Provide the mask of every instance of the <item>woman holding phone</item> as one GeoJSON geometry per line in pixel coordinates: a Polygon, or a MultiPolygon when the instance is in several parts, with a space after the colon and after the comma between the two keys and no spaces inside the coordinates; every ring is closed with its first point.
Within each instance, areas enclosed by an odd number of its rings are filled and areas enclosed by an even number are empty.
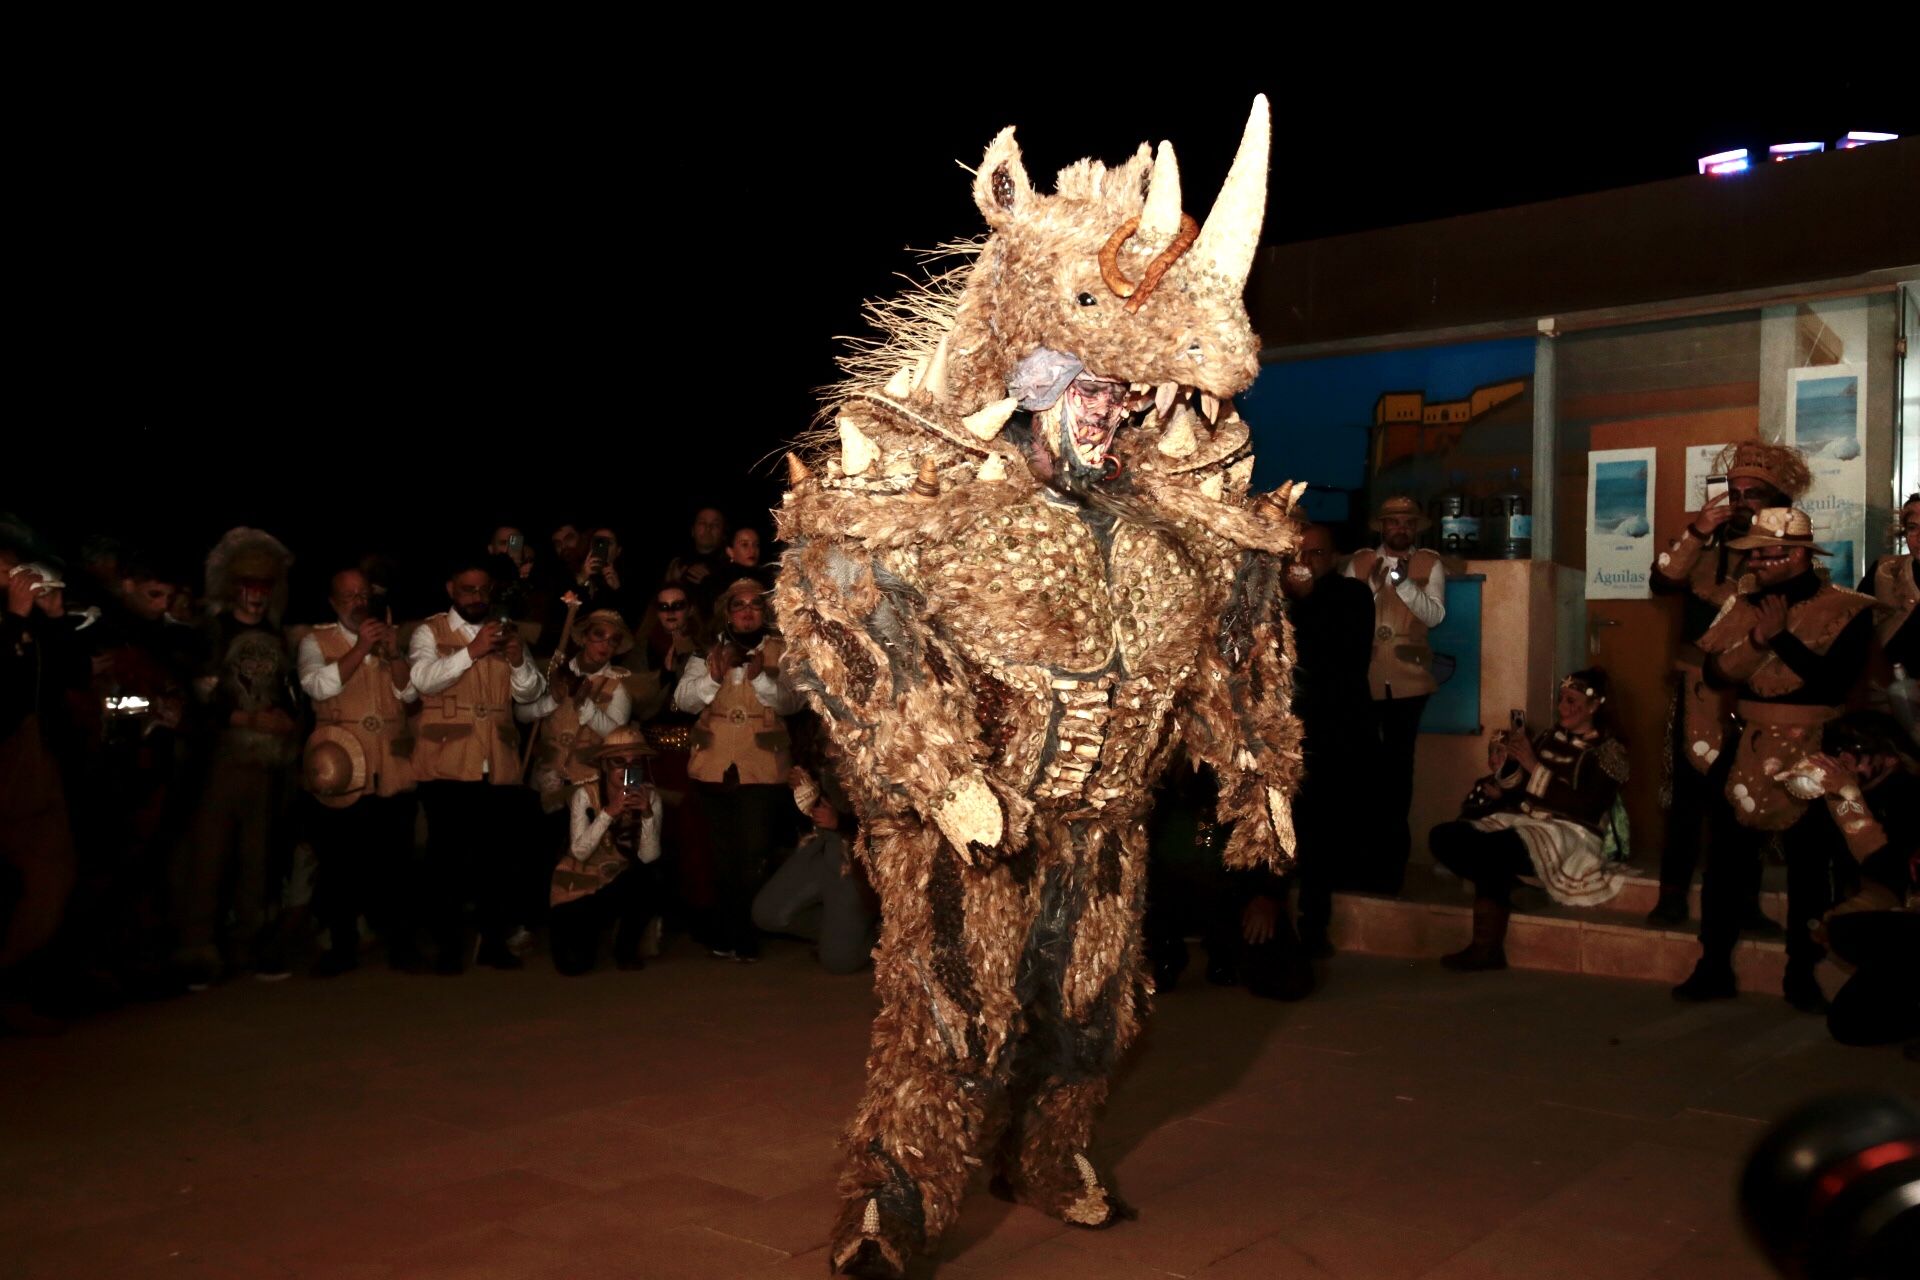
{"type": "Polygon", "coordinates": [[[1474,930],[1470,946],[1442,958],[1445,967],[1465,971],[1505,969],[1504,943],[1514,883],[1521,878],[1536,879],[1558,903],[1589,907],[1612,899],[1624,881],[1606,860],[1602,833],[1628,772],[1626,747],[1599,720],[1610,687],[1605,671],[1595,668],[1575,672],[1562,680],[1556,701],[1557,723],[1553,729],[1529,736],[1523,723],[1496,736],[1488,748],[1492,773],[1478,782],[1468,807],[1476,816],[1434,827],[1429,846],[1436,860],[1475,885],[1474,930]]]}

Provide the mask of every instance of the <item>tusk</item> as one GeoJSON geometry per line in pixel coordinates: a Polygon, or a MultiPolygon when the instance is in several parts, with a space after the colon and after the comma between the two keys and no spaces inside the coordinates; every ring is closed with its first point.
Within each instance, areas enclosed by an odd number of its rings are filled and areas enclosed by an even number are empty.
{"type": "Polygon", "coordinates": [[[938,468],[933,458],[928,458],[923,461],[911,490],[914,494],[923,497],[936,497],[940,491],[938,468]]]}
{"type": "Polygon", "coordinates": [[[789,452],[786,457],[787,462],[789,487],[797,487],[809,479],[811,473],[799,457],[794,452],[789,452]]]}
{"type": "Polygon", "coordinates": [[[913,392],[915,379],[915,371],[912,365],[902,365],[884,386],[887,395],[897,400],[904,400],[913,392]]]}
{"type": "Polygon", "coordinates": [[[977,481],[996,482],[1004,480],[1008,474],[1004,459],[999,452],[991,453],[981,464],[976,475],[977,481]]]}
{"type": "Polygon", "coordinates": [[[998,435],[1018,405],[1018,398],[1009,397],[990,404],[970,415],[965,416],[962,421],[968,432],[981,441],[990,441],[998,435]]]}
{"type": "Polygon", "coordinates": [[[1265,204],[1271,128],[1268,101],[1263,93],[1255,98],[1235,159],[1189,257],[1199,271],[1223,278],[1237,294],[1244,290],[1257,249],[1265,204]]]}
{"type": "Polygon", "coordinates": [[[1157,250],[1172,241],[1179,232],[1182,201],[1179,169],[1172,143],[1162,140],[1153,167],[1137,234],[1142,243],[1157,250]]]}
{"type": "Polygon", "coordinates": [[[1200,492],[1206,497],[1215,501],[1223,500],[1224,493],[1224,478],[1222,473],[1217,470],[1207,475],[1201,482],[1199,486],[1200,492]]]}
{"type": "Polygon", "coordinates": [[[1176,382],[1160,383],[1155,392],[1155,407],[1158,416],[1164,423],[1179,397],[1180,387],[1176,382]]]}
{"type": "Polygon", "coordinates": [[[933,399],[944,399],[946,395],[949,335],[943,335],[933,353],[919,389],[933,399]]]}
{"type": "Polygon", "coordinates": [[[1156,443],[1157,450],[1164,456],[1179,459],[1191,456],[1198,448],[1198,438],[1194,425],[1194,416],[1191,410],[1182,406],[1174,415],[1173,419],[1156,443]]]}
{"type": "Polygon", "coordinates": [[[865,473],[873,464],[878,456],[878,450],[873,441],[849,419],[843,416],[838,421],[842,453],[842,472],[849,477],[865,473]]]}

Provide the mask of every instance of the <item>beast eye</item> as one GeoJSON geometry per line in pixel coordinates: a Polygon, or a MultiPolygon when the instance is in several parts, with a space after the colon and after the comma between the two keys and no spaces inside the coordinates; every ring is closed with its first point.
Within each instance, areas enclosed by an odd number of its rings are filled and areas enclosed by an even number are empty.
{"type": "Polygon", "coordinates": [[[1090,307],[1098,305],[1098,301],[1091,293],[1082,291],[1077,295],[1076,300],[1081,307],[1090,307]]]}

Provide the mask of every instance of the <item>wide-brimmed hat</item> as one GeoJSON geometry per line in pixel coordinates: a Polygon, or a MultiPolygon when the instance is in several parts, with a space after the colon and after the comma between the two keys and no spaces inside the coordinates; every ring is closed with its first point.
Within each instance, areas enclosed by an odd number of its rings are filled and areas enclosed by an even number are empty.
{"type": "Polygon", "coordinates": [[[1385,518],[1412,516],[1416,521],[1416,532],[1423,531],[1431,527],[1431,522],[1414,498],[1403,495],[1398,495],[1386,498],[1370,522],[1370,527],[1376,531],[1382,531],[1385,518]]]}
{"type": "Polygon", "coordinates": [[[350,731],[338,725],[320,725],[308,739],[303,759],[303,779],[307,789],[323,804],[333,808],[344,808],[355,802],[367,789],[369,782],[368,761],[362,744],[350,731]]]}
{"type": "Polygon", "coordinates": [[[624,619],[617,611],[610,609],[596,609],[576,622],[572,632],[572,638],[576,644],[584,645],[589,630],[596,624],[608,626],[616,631],[617,635],[613,651],[615,657],[625,654],[634,646],[634,638],[624,619]]]}
{"type": "Polygon", "coordinates": [[[587,760],[597,763],[604,760],[657,754],[656,750],[647,740],[641,726],[631,723],[616,728],[605,737],[600,745],[583,754],[587,760]]]}
{"type": "Polygon", "coordinates": [[[1754,514],[1749,534],[1728,542],[1730,549],[1749,550],[1762,547],[1798,547],[1806,549],[1817,555],[1828,556],[1832,553],[1814,543],[1811,519],[1806,512],[1798,508],[1766,508],[1754,514]]]}

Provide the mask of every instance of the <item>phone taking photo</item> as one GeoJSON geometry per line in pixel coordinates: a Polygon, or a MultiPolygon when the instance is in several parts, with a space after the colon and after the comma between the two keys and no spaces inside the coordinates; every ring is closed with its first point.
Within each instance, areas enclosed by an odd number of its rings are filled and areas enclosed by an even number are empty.
{"type": "Polygon", "coordinates": [[[1526,725],[1526,717],[1524,709],[1515,708],[1510,711],[1510,729],[1517,731],[1524,730],[1526,725]]]}
{"type": "Polygon", "coordinates": [[[1729,490],[1729,484],[1728,477],[1724,475],[1709,475],[1705,481],[1705,504],[1709,505],[1726,496],[1729,490]]]}

